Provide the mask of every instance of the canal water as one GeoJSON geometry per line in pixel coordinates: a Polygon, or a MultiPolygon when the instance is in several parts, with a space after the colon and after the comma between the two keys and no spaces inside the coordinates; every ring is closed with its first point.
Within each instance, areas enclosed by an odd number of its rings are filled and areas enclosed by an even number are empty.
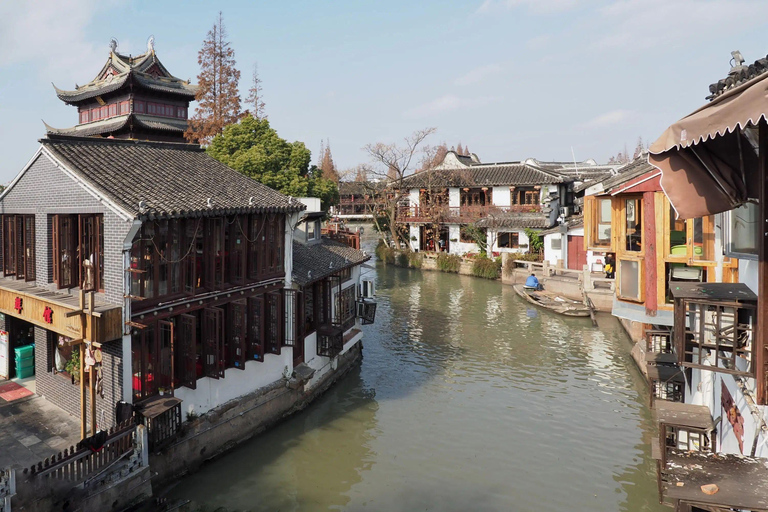
{"type": "Polygon", "coordinates": [[[375,325],[365,327],[363,364],[305,410],[181,481],[170,493],[170,497],[191,499],[201,504],[239,510],[290,511],[340,510],[351,511],[663,511],[657,500],[654,463],[650,455],[650,441],[654,433],[645,386],[629,354],[630,344],[619,324],[610,315],[599,315],[599,329],[593,328],[589,319],[569,319],[536,309],[517,297],[511,287],[472,277],[404,269],[379,264],[364,277],[376,278],[378,307],[375,325]]]}

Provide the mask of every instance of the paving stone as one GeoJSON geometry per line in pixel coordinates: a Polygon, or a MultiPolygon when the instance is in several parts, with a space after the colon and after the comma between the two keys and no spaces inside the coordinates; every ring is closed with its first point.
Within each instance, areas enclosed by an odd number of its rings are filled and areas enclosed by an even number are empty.
{"type": "Polygon", "coordinates": [[[28,447],[29,447],[36,444],[41,443],[41,439],[34,435],[29,435],[29,436],[19,439],[19,441],[23,446],[28,447]]]}

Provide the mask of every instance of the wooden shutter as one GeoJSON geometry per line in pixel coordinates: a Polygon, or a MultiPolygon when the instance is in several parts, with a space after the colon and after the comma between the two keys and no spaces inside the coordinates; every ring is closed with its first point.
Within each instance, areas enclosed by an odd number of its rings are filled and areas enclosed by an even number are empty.
{"type": "Polygon", "coordinates": [[[283,325],[281,311],[282,298],[280,292],[267,293],[266,318],[265,326],[266,328],[266,347],[268,352],[275,354],[280,354],[281,350],[281,343],[282,331],[281,326],[283,325]]]}
{"type": "Polygon", "coordinates": [[[195,389],[197,377],[196,372],[196,316],[184,314],[179,316],[176,344],[179,355],[177,361],[179,362],[177,372],[179,385],[195,389]]]}
{"type": "Polygon", "coordinates": [[[53,281],[59,288],[61,287],[60,278],[60,258],[59,235],[59,215],[54,215],[52,218],[52,249],[51,253],[52,257],[53,281]]]}
{"type": "Polygon", "coordinates": [[[229,356],[228,360],[231,366],[244,370],[245,366],[247,347],[247,331],[246,326],[247,304],[246,300],[241,300],[230,303],[229,308],[230,317],[228,322],[229,334],[228,336],[229,356]]]}
{"type": "Polygon", "coordinates": [[[203,311],[203,352],[204,360],[203,364],[205,376],[216,379],[220,377],[221,353],[221,309],[215,308],[208,308],[203,311]]]}
{"type": "Polygon", "coordinates": [[[248,320],[247,324],[248,330],[248,358],[251,360],[263,361],[264,357],[264,301],[262,296],[248,299],[248,320]]]}
{"type": "Polygon", "coordinates": [[[24,248],[25,256],[24,260],[25,268],[25,281],[34,281],[36,276],[35,259],[35,215],[28,215],[24,217],[25,230],[24,241],[24,248]]]}
{"type": "Polygon", "coordinates": [[[15,250],[16,256],[15,261],[16,267],[15,271],[17,279],[21,279],[24,278],[25,271],[24,260],[24,217],[20,215],[15,215],[15,250]]]}
{"type": "Polygon", "coordinates": [[[294,346],[298,337],[297,332],[297,291],[295,290],[283,289],[283,301],[284,321],[283,323],[285,331],[282,342],[283,346],[294,346]]]}
{"type": "Polygon", "coordinates": [[[159,371],[155,378],[158,380],[158,385],[170,390],[172,392],[175,387],[174,348],[174,341],[175,333],[174,324],[169,321],[158,321],[159,330],[157,358],[159,371]]]}

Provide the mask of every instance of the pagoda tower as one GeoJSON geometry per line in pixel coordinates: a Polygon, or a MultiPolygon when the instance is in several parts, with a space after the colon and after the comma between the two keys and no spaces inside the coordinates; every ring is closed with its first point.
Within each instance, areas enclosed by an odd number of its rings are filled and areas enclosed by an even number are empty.
{"type": "Polygon", "coordinates": [[[53,85],[58,98],[68,104],[78,107],[79,122],[75,127],[60,129],[45,125],[49,134],[74,136],[105,137],[172,142],[186,142],[183,135],[188,125],[189,103],[195,99],[197,87],[170,74],[157,57],[154,48],[154,37],[149,38],[146,53],[133,57],[117,53],[117,41],[113,38],[110,43],[110,55],[105,65],[92,81],[71,91],[62,90],[53,85]]]}

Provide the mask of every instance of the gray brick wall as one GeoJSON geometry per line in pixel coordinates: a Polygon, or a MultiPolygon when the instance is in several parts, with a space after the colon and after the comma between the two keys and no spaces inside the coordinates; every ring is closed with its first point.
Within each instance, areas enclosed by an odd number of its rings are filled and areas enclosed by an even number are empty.
{"type": "MultiPolygon", "coordinates": [[[[80,418],[80,405],[79,384],[72,384],[71,379],[66,377],[62,374],[56,374],[48,368],[53,364],[54,353],[49,348],[48,331],[39,327],[35,327],[35,358],[36,392],[51,402],[75,417],[80,418]]],[[[121,353],[122,345],[121,339],[102,345],[103,361],[102,361],[104,397],[96,396],[96,416],[98,428],[107,428],[114,425],[114,404],[122,398],[122,384],[121,380],[123,359],[121,353]]],[[[88,389],[86,387],[86,413],[88,424],[90,424],[90,402],[88,389]]]]}
{"type": "Polygon", "coordinates": [[[62,171],[45,155],[41,154],[9,192],[0,202],[0,213],[14,213],[35,214],[36,243],[36,279],[39,286],[55,289],[52,280],[51,229],[51,215],[58,213],[104,213],[104,236],[105,290],[103,297],[107,302],[122,306],[124,272],[122,258],[122,244],[130,228],[131,223],[123,220],[80,185],[62,171]]]}
{"type": "MultiPolygon", "coordinates": [[[[104,293],[98,296],[109,303],[122,306],[124,273],[122,257],[122,245],[132,223],[125,221],[60,169],[42,153],[0,202],[0,213],[35,214],[36,285],[54,290],[56,286],[52,283],[51,222],[53,214],[102,213],[104,217],[104,293]]],[[[79,385],[73,385],[70,380],[48,370],[54,354],[50,349],[46,330],[35,326],[35,364],[37,393],[76,417],[80,416],[79,385]]],[[[114,404],[122,398],[122,370],[124,358],[121,339],[106,343],[103,347],[104,398],[96,397],[97,423],[102,427],[110,427],[114,421],[114,404]]]]}

